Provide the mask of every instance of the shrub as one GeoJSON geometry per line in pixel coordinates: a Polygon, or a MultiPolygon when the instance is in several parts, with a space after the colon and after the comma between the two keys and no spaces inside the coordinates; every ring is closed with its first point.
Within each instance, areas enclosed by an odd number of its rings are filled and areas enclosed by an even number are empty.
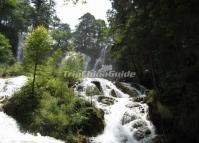
{"type": "Polygon", "coordinates": [[[25,74],[24,69],[22,65],[18,63],[16,63],[8,67],[5,65],[0,65],[0,77],[5,77],[16,76],[20,75],[25,74]]]}
{"type": "Polygon", "coordinates": [[[0,64],[9,64],[13,62],[14,60],[14,58],[11,50],[11,46],[8,39],[3,35],[0,33],[0,64]]]}

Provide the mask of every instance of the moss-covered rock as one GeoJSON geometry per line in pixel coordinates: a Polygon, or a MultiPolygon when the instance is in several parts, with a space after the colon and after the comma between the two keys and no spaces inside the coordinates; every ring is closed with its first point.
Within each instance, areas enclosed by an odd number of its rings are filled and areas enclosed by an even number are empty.
{"type": "Polygon", "coordinates": [[[94,83],[95,85],[101,93],[103,92],[100,82],[96,81],[92,81],[93,85],[94,83]]]}
{"type": "Polygon", "coordinates": [[[101,97],[98,97],[98,102],[100,102],[107,105],[113,105],[115,101],[113,98],[103,96],[99,96],[101,97]]]}
{"type": "Polygon", "coordinates": [[[102,94],[98,88],[94,86],[88,86],[86,89],[86,95],[88,96],[101,95],[102,94]]]}
{"type": "Polygon", "coordinates": [[[135,97],[139,95],[137,91],[135,91],[137,90],[132,87],[132,88],[127,87],[127,86],[120,82],[116,82],[115,84],[117,87],[118,88],[123,92],[131,96],[131,97],[135,97]]]}
{"type": "Polygon", "coordinates": [[[117,97],[117,95],[115,91],[116,90],[111,90],[111,96],[113,97],[117,97]]]}
{"type": "Polygon", "coordinates": [[[147,101],[146,96],[136,96],[138,97],[134,97],[133,100],[133,101],[138,102],[144,102],[145,103],[147,101]]]}
{"type": "Polygon", "coordinates": [[[81,123],[81,129],[80,133],[87,136],[96,136],[101,133],[104,129],[104,114],[103,110],[98,109],[93,107],[88,107],[83,110],[83,114],[85,117],[85,118],[81,123]]]}

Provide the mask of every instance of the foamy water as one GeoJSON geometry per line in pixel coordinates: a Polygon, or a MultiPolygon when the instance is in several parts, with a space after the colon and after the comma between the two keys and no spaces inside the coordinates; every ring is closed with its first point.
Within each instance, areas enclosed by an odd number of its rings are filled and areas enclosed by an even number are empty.
{"type": "Polygon", "coordinates": [[[155,131],[154,127],[151,122],[147,119],[148,113],[148,107],[145,103],[134,102],[132,98],[129,97],[129,95],[125,94],[121,91],[111,82],[105,79],[97,78],[85,78],[82,83],[76,86],[83,87],[83,90],[77,91],[76,91],[79,96],[89,101],[91,101],[91,97],[86,96],[86,90],[88,87],[92,87],[97,86],[92,82],[99,82],[101,86],[102,91],[102,95],[96,95],[92,97],[92,100],[98,108],[101,108],[105,113],[105,127],[104,132],[100,135],[96,137],[94,137],[90,139],[92,143],[143,143],[150,142],[150,141],[155,135],[155,131]],[[112,105],[107,105],[102,103],[98,101],[99,96],[110,98],[114,100],[114,104],[112,105]],[[111,96],[111,92],[113,89],[116,94],[116,97],[111,96]],[[139,139],[137,138],[140,137],[139,139]]]}

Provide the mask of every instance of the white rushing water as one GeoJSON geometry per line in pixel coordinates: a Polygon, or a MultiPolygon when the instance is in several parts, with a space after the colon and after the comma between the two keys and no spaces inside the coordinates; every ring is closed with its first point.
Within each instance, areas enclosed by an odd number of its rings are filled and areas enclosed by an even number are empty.
{"type": "Polygon", "coordinates": [[[146,143],[150,142],[155,135],[154,127],[148,119],[148,106],[144,103],[137,102],[133,101],[133,98],[130,98],[129,95],[125,94],[121,91],[111,82],[105,79],[97,78],[85,78],[82,83],[78,84],[76,90],[77,94],[84,99],[91,101],[91,97],[97,108],[101,108],[105,113],[105,127],[104,132],[100,135],[96,137],[91,138],[91,143],[146,143]],[[96,83],[100,84],[101,91],[101,95],[97,95],[90,97],[86,95],[86,90],[90,88],[97,88],[96,83]],[[108,100],[114,101],[113,105],[108,105],[98,99],[103,97],[103,101],[108,100]],[[114,94],[112,94],[114,90],[114,94]]]}
{"type": "MultiPolygon", "coordinates": [[[[39,135],[41,134],[33,135],[32,135],[28,133],[23,133],[20,131],[18,126],[15,120],[4,113],[5,112],[0,111],[0,143],[63,143],[63,142],[50,137],[44,136],[39,135]]],[[[27,77],[24,76],[21,76],[17,77],[4,79],[0,79],[0,105],[1,107],[1,102],[6,98],[10,98],[13,94],[15,92],[19,90],[27,81],[27,77]]]]}
{"type": "Polygon", "coordinates": [[[104,47],[106,48],[102,48],[100,54],[99,58],[97,58],[95,63],[94,66],[93,70],[95,71],[99,70],[102,66],[103,64],[104,66],[106,55],[106,49],[108,48],[104,47]]]}
{"type": "Polygon", "coordinates": [[[81,53],[83,57],[84,63],[84,69],[85,71],[89,69],[89,64],[91,60],[91,59],[92,58],[87,55],[83,53],[81,53]]]}
{"type": "Polygon", "coordinates": [[[26,34],[22,32],[23,33],[19,33],[18,37],[19,41],[18,40],[17,54],[17,60],[18,62],[22,62],[23,60],[23,48],[22,47],[24,43],[26,34]]]}

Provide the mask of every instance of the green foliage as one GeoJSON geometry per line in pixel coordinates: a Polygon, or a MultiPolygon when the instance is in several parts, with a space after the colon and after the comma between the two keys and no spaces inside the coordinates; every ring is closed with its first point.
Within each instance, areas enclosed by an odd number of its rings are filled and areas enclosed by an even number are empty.
{"type": "Polygon", "coordinates": [[[40,64],[44,63],[45,60],[49,54],[49,53],[51,49],[52,42],[52,38],[50,36],[48,32],[44,27],[40,26],[33,30],[33,32],[28,36],[23,48],[24,48],[25,54],[25,61],[30,64],[40,64]]]}
{"type": "Polygon", "coordinates": [[[82,77],[83,65],[83,61],[82,56],[78,53],[73,52],[69,52],[67,57],[68,58],[64,60],[61,68],[61,74],[63,74],[65,80],[69,82],[69,83],[73,85],[75,81],[80,80],[82,77]]]}
{"type": "Polygon", "coordinates": [[[9,63],[13,62],[14,58],[11,50],[11,46],[8,39],[3,35],[0,33],[0,65],[3,64],[11,64],[9,63]]]}
{"type": "Polygon", "coordinates": [[[0,15],[4,15],[4,16],[8,13],[6,12],[10,12],[10,9],[11,11],[14,7],[15,9],[16,4],[16,0],[0,0],[0,15]]]}
{"type": "Polygon", "coordinates": [[[72,36],[70,28],[68,24],[57,24],[55,28],[51,33],[52,36],[55,41],[53,45],[53,47],[55,50],[60,48],[63,52],[67,52],[65,51],[68,50],[70,44],[69,41],[70,40],[72,36]]]}
{"type": "Polygon", "coordinates": [[[54,15],[55,10],[54,9],[55,2],[52,0],[48,1],[44,0],[31,0],[32,4],[34,5],[33,7],[33,11],[32,15],[33,23],[34,28],[41,25],[47,28],[48,28],[52,21],[52,19],[54,15]]]}
{"type": "Polygon", "coordinates": [[[108,30],[109,30],[106,25],[105,21],[101,20],[97,20],[92,14],[88,13],[86,13],[80,18],[80,22],[75,32],[74,33],[74,43],[76,48],[81,52],[91,57],[91,63],[94,63],[95,61],[99,56],[101,49],[107,47],[112,44],[108,34],[108,30]]]}
{"type": "Polygon", "coordinates": [[[0,77],[7,77],[16,76],[24,74],[26,74],[24,71],[24,67],[20,64],[18,63],[16,63],[12,65],[8,67],[9,66],[4,65],[0,65],[0,77]]]}
{"type": "Polygon", "coordinates": [[[82,113],[86,118],[85,117],[81,123],[81,128],[80,133],[87,136],[95,136],[103,131],[104,127],[104,121],[103,123],[104,116],[104,112],[102,110],[98,110],[98,109],[91,107],[87,107],[89,108],[84,108],[82,111],[82,113]]]}

